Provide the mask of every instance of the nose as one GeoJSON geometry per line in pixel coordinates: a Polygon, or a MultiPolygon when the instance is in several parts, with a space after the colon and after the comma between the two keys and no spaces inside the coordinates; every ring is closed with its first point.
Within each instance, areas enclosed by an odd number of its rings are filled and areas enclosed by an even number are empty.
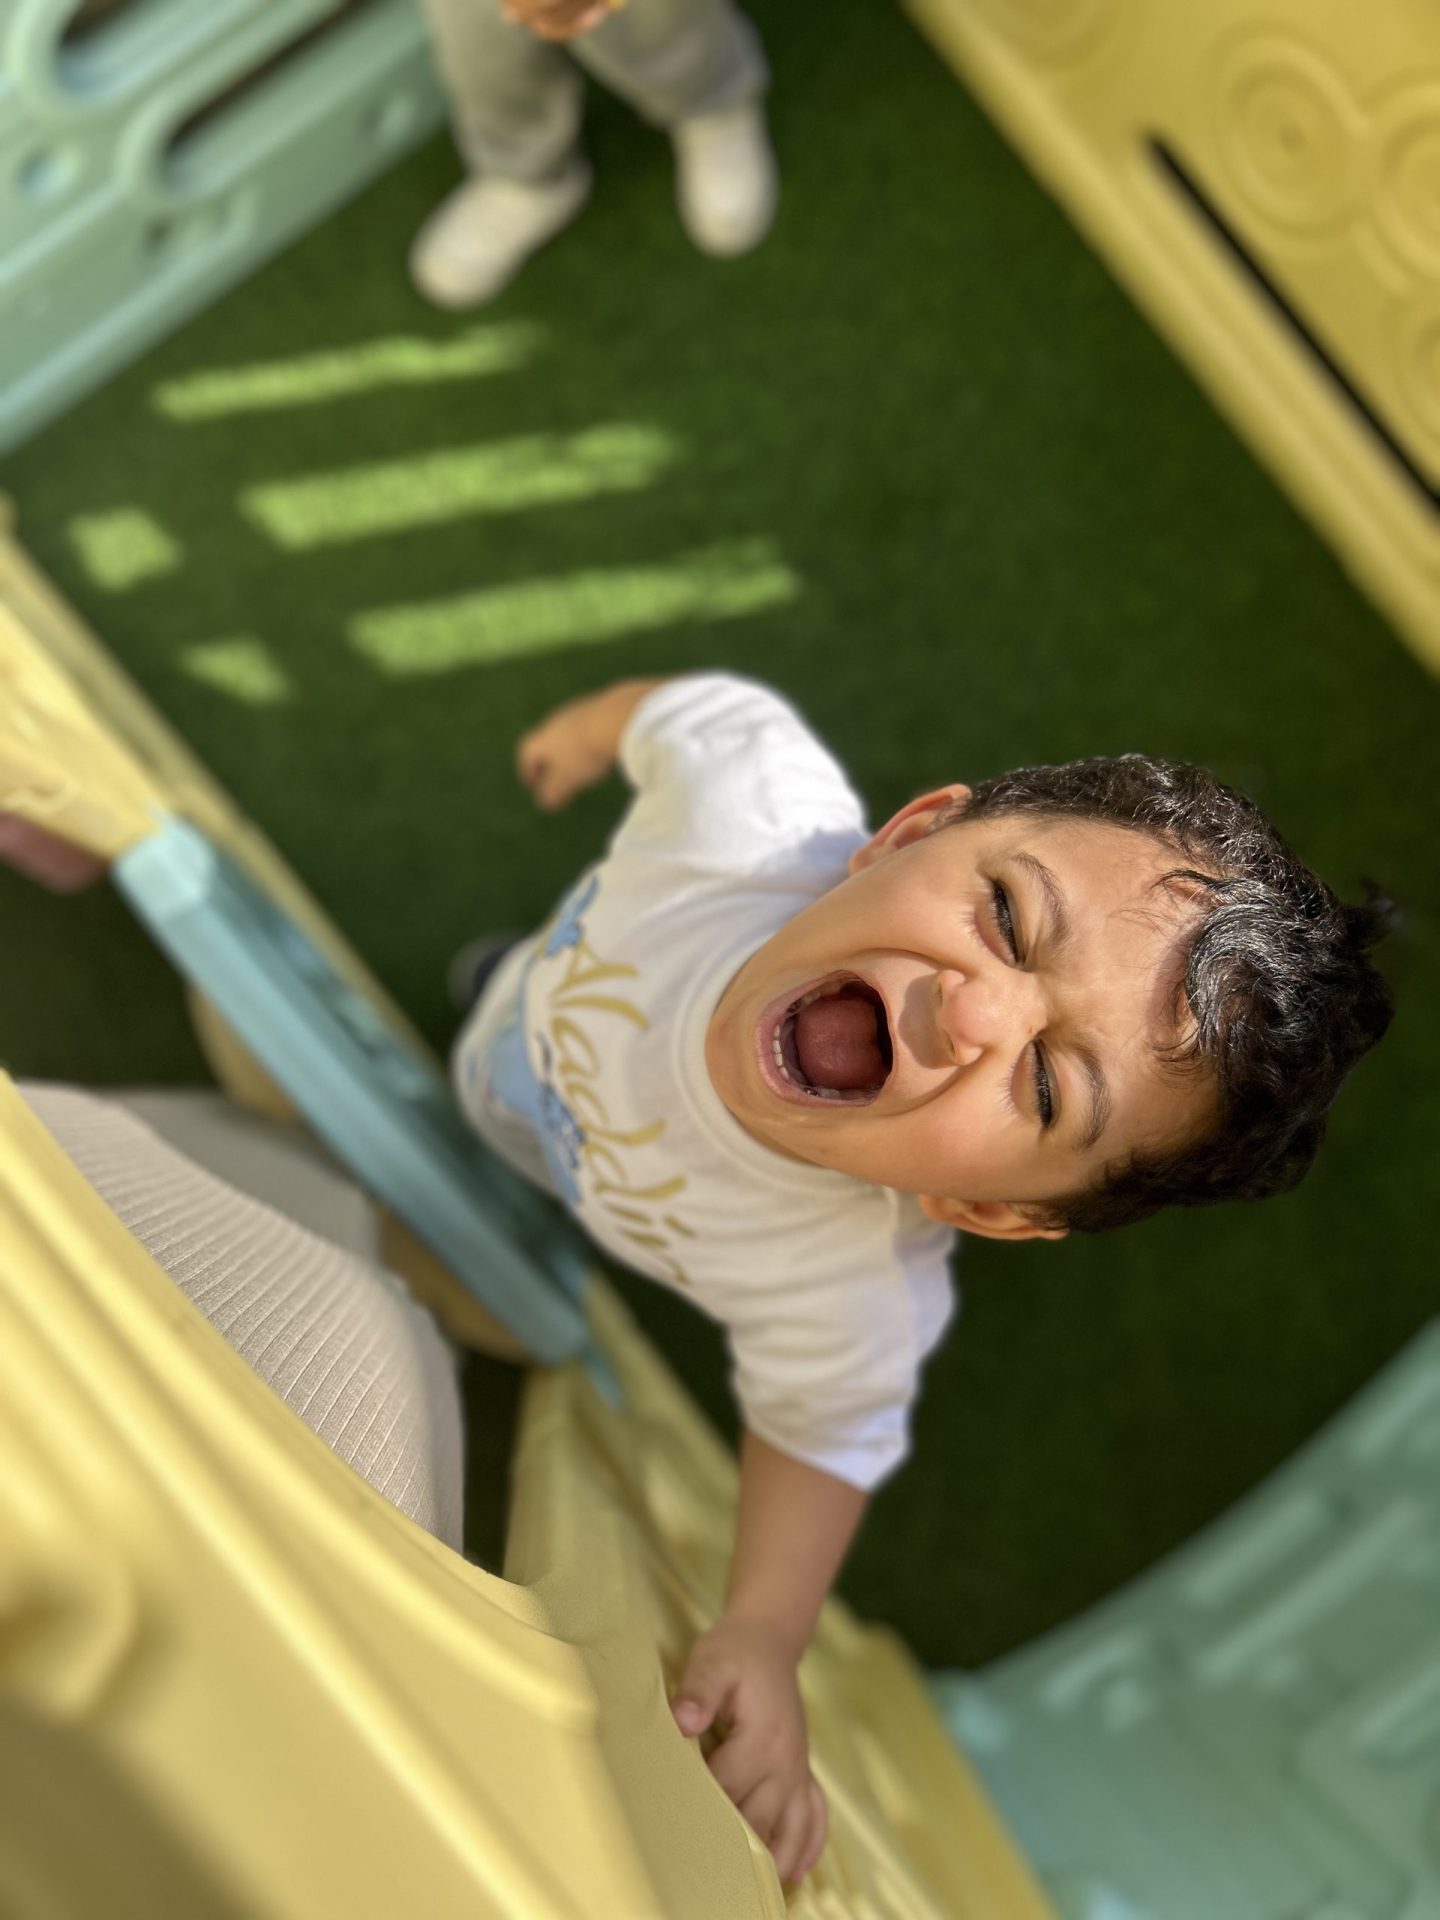
{"type": "Polygon", "coordinates": [[[1030,976],[1008,968],[966,973],[956,969],[942,969],[936,975],[937,1023],[944,1042],[957,1066],[972,1066],[985,1052],[1002,1046],[1017,1053],[1039,1033],[1043,1021],[1038,992],[1030,976]]]}

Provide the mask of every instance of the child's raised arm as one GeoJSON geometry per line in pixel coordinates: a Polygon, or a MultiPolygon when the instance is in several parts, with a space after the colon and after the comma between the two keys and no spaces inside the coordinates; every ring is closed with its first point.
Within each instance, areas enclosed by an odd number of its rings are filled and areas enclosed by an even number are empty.
{"type": "Polygon", "coordinates": [[[866,1506],[865,1492],[777,1450],[747,1431],[743,1440],[737,1534],[726,1603],[720,1621],[696,1642],[672,1708],[681,1731],[694,1737],[719,1721],[725,1737],[710,1759],[711,1770],[760,1838],[770,1845],[781,1881],[798,1881],[814,1864],[824,1845],[827,1823],[824,1796],[808,1770],[808,1738],[795,1671],[866,1506]]]}
{"type": "Polygon", "coordinates": [[[582,791],[600,781],[614,766],[626,725],[639,702],[665,682],[660,678],[619,681],[602,691],[561,704],[519,740],[516,752],[517,775],[544,811],[557,811],[582,791]]]}

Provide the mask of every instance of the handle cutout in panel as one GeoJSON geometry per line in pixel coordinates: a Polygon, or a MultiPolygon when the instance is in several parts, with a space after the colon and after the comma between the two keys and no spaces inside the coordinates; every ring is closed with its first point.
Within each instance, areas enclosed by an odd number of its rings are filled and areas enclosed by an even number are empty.
{"type": "Polygon", "coordinates": [[[1269,274],[1167,142],[1152,136],[1146,143],[1152,159],[1171,186],[1224,247],[1310,355],[1311,361],[1346,405],[1350,415],[1364,425],[1402,475],[1433,512],[1440,512],[1440,480],[1428,473],[1374,404],[1368,399],[1269,274]]]}

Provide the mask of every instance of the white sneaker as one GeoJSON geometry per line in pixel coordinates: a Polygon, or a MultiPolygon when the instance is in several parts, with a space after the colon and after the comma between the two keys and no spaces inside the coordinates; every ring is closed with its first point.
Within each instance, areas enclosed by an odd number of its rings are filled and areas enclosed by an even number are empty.
{"type": "Polygon", "coordinates": [[[682,222],[693,243],[704,253],[723,258],[743,254],[758,246],[771,228],[778,199],[778,171],[762,110],[755,102],[680,121],[672,130],[677,167],[677,198],[682,222]]]}
{"type": "Polygon", "coordinates": [[[418,233],[409,256],[410,277],[419,294],[436,306],[455,310],[475,307],[492,299],[513,279],[529,256],[576,218],[591,193],[592,173],[588,163],[578,157],[563,176],[553,182],[535,183],[477,176],[464,182],[443,201],[418,233]]]}

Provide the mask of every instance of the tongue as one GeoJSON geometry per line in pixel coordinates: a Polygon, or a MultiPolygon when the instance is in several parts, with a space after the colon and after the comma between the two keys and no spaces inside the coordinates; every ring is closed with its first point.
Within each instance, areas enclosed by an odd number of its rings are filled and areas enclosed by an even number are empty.
{"type": "Polygon", "coordinates": [[[818,999],[801,1008],[795,1016],[794,1041],[799,1066],[810,1084],[842,1091],[864,1089],[884,1080],[886,1070],[876,1038],[876,1010],[867,998],[840,994],[818,999]]]}

